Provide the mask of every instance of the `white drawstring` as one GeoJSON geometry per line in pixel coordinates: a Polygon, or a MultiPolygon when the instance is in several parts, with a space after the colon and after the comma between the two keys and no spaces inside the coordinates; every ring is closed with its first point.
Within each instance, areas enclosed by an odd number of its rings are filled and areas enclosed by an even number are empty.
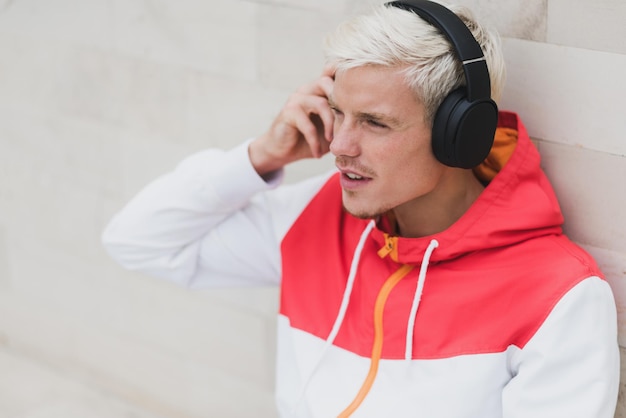
{"type": "Polygon", "coordinates": [[[412,305],[409,317],[406,340],[405,359],[410,361],[412,358],[414,329],[415,319],[419,306],[429,264],[432,253],[439,245],[437,240],[433,239],[426,250],[421,264],[417,286],[412,305]]]}
{"type": "Polygon", "coordinates": [[[348,306],[360,260],[362,251],[366,241],[369,235],[375,226],[375,221],[372,219],[362,233],[359,241],[354,253],[348,278],[339,311],[329,335],[326,340],[325,344],[312,369],[303,385],[294,407],[294,414],[304,395],[311,380],[328,349],[333,343],[338,333],[344,319],[348,306]]]}

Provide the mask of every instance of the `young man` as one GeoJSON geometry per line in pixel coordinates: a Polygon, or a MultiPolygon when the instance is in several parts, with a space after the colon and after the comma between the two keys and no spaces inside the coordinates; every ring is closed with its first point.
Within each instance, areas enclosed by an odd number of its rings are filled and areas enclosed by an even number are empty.
{"type": "Polygon", "coordinates": [[[615,307],[611,291],[591,257],[561,234],[562,217],[555,195],[539,165],[538,154],[516,114],[497,111],[488,96],[498,97],[503,84],[503,61],[496,36],[479,26],[465,9],[452,8],[478,40],[480,56],[466,58],[459,38],[468,37],[436,3],[411,1],[406,4],[386,5],[341,26],[329,39],[327,47],[328,67],[319,79],[294,93],[266,133],[228,152],[208,150],[187,158],[177,169],[147,186],[111,221],[102,238],[113,257],[127,267],[193,287],[275,283],[281,286],[277,363],[277,403],[282,416],[315,417],[460,417],[607,418],[614,416],[619,373],[615,307]],[[283,166],[303,158],[318,157],[329,151],[335,156],[338,171],[294,185],[279,187],[283,166]]]}

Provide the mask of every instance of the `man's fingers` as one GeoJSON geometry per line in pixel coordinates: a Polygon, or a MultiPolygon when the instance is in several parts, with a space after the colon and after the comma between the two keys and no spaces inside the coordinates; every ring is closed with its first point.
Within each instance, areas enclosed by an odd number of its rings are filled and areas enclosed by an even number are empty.
{"type": "Polygon", "coordinates": [[[332,77],[334,70],[329,67],[324,70],[323,76],[319,78],[313,83],[303,86],[292,95],[283,109],[282,122],[297,130],[306,143],[297,145],[298,153],[304,151],[309,156],[319,158],[328,152],[330,143],[333,137],[334,113],[328,104],[328,98],[332,91],[334,83],[332,77]]]}
{"type": "Polygon", "coordinates": [[[331,109],[326,98],[318,96],[298,94],[293,96],[292,110],[296,112],[302,112],[310,118],[312,115],[316,115],[319,119],[318,123],[320,129],[318,134],[328,141],[332,140],[334,120],[334,114],[331,109]]]}
{"type": "Polygon", "coordinates": [[[333,136],[334,114],[328,103],[328,100],[324,97],[313,96],[309,98],[307,102],[308,106],[306,110],[309,115],[316,115],[319,119],[317,122],[319,130],[318,131],[319,135],[323,137],[327,141],[331,141],[333,136]]]}
{"type": "Polygon", "coordinates": [[[322,77],[329,77],[334,80],[335,75],[336,71],[336,66],[331,64],[326,64],[323,69],[322,73],[322,77]]]}
{"type": "Polygon", "coordinates": [[[334,81],[332,78],[328,77],[324,77],[319,79],[317,84],[318,86],[318,93],[322,93],[318,95],[323,97],[327,99],[331,97],[334,86],[334,81]]]}
{"type": "Polygon", "coordinates": [[[334,68],[327,70],[325,69],[321,77],[317,79],[312,83],[303,86],[297,91],[302,94],[307,94],[319,96],[328,98],[332,92],[332,88],[334,83],[334,68]]]}
{"type": "Polygon", "coordinates": [[[334,115],[330,108],[326,99],[318,96],[302,95],[293,99],[298,103],[291,117],[295,124],[296,129],[301,133],[307,143],[313,157],[320,157],[328,151],[329,143],[332,139],[333,126],[334,122],[334,115]]]}
{"type": "Polygon", "coordinates": [[[296,116],[296,126],[298,130],[302,135],[309,148],[310,152],[313,157],[318,158],[322,156],[322,149],[320,142],[318,126],[314,123],[315,115],[309,115],[302,112],[296,116]]]}
{"type": "Polygon", "coordinates": [[[325,99],[323,104],[318,110],[317,114],[321,120],[323,127],[323,135],[327,142],[331,142],[333,138],[333,134],[335,115],[325,99]]]}

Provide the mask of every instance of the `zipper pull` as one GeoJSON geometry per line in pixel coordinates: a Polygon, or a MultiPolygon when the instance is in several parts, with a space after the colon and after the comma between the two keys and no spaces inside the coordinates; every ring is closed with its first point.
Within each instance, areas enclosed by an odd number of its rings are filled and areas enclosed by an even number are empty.
{"type": "Polygon", "coordinates": [[[384,258],[388,256],[394,249],[394,239],[392,238],[387,234],[385,234],[385,244],[377,253],[380,258],[384,258]]]}

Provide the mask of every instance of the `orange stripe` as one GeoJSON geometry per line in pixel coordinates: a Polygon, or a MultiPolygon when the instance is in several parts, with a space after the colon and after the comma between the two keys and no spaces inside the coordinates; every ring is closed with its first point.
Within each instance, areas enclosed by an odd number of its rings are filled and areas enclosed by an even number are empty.
{"type": "Polygon", "coordinates": [[[408,265],[403,265],[386,280],[379,293],[375,304],[374,313],[374,338],[370,366],[368,373],[357,395],[351,403],[337,418],[347,418],[359,407],[369,392],[373,384],[377,374],[379,361],[381,357],[383,344],[383,318],[384,308],[388,297],[394,287],[412,270],[414,266],[408,265]]]}

